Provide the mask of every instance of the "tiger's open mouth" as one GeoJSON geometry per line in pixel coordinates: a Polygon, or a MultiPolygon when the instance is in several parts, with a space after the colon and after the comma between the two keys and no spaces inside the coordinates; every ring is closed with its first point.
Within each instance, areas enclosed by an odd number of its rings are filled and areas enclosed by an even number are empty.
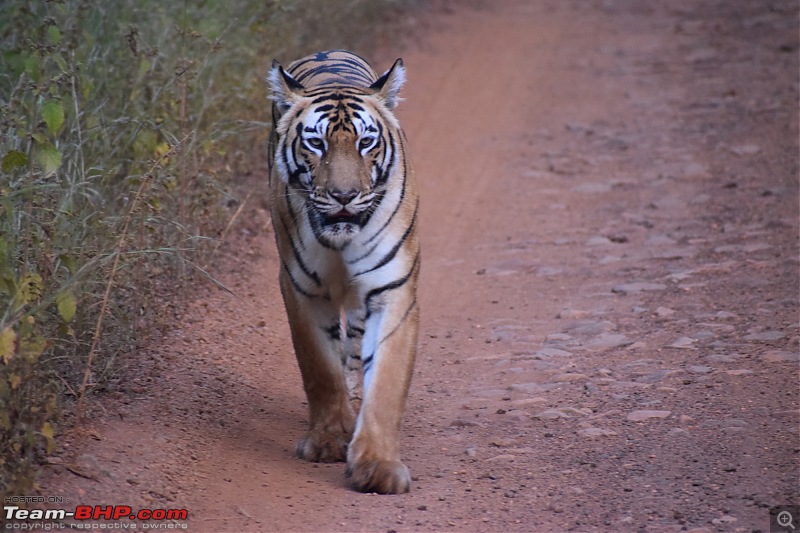
{"type": "Polygon", "coordinates": [[[348,210],[343,209],[338,212],[331,214],[321,214],[321,221],[323,226],[328,226],[341,223],[357,225],[358,226],[363,226],[366,221],[366,212],[356,214],[352,214],[348,210]]]}

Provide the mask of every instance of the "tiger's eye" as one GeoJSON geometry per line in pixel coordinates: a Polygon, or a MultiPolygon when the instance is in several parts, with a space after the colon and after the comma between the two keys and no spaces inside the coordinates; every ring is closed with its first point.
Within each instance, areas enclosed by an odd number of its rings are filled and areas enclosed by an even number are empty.
{"type": "Polygon", "coordinates": [[[361,149],[365,149],[372,145],[374,138],[368,137],[367,137],[360,139],[359,146],[361,149]]]}
{"type": "Polygon", "coordinates": [[[319,149],[323,149],[324,147],[324,143],[322,139],[316,138],[308,138],[307,140],[306,138],[306,143],[313,148],[319,149]]]}

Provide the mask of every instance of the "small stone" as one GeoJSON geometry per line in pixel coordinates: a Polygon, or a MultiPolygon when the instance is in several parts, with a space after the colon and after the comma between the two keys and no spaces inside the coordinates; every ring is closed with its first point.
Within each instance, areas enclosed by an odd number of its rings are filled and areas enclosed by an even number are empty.
{"type": "Polygon", "coordinates": [[[568,351],[555,348],[544,348],[539,350],[534,354],[535,358],[542,359],[547,359],[553,357],[569,357],[573,355],[572,353],[568,351]]]}
{"type": "Polygon", "coordinates": [[[462,427],[472,427],[481,425],[476,422],[470,420],[458,419],[454,419],[449,425],[449,427],[453,427],[457,428],[462,427]]]}
{"type": "Polygon", "coordinates": [[[731,524],[738,521],[738,519],[732,516],[728,515],[724,515],[719,518],[712,519],[712,524],[718,526],[731,524]]]}
{"type": "Polygon", "coordinates": [[[773,341],[782,339],[786,336],[783,332],[775,330],[765,331],[763,332],[750,334],[744,337],[745,340],[756,341],[773,341]]]}
{"type": "Polygon", "coordinates": [[[565,373],[556,375],[551,378],[551,382],[555,383],[559,383],[577,381],[588,379],[586,375],[578,373],[565,373]]]}
{"type": "Polygon", "coordinates": [[[676,349],[696,349],[693,345],[696,341],[695,339],[688,337],[681,337],[672,342],[668,347],[676,349]]]}
{"type": "Polygon", "coordinates": [[[623,335],[615,333],[602,333],[587,343],[585,347],[591,351],[599,351],[622,347],[631,345],[633,342],[623,335]]]}
{"type": "Polygon", "coordinates": [[[549,386],[536,383],[521,383],[519,384],[513,384],[509,387],[510,391],[519,393],[528,394],[535,394],[545,392],[550,389],[557,385],[551,385],[549,386]]]}
{"type": "Polygon", "coordinates": [[[587,409],[581,409],[569,406],[559,407],[558,410],[568,415],[586,416],[591,414],[591,410],[587,409]]]}
{"type": "Polygon", "coordinates": [[[709,354],[704,356],[707,361],[713,363],[729,363],[734,362],[743,356],[739,354],[709,354]]]}
{"type": "Polygon", "coordinates": [[[490,442],[491,446],[502,447],[510,447],[516,445],[517,441],[513,439],[502,437],[494,437],[490,442]]]}
{"type": "Polygon", "coordinates": [[[517,456],[510,454],[501,454],[487,459],[488,462],[512,462],[516,460],[517,456]]]}
{"type": "Polygon", "coordinates": [[[580,310],[568,308],[564,308],[558,313],[557,318],[566,319],[577,319],[575,320],[585,319],[589,317],[590,313],[587,311],[580,310]]]}
{"type": "Polygon", "coordinates": [[[700,365],[693,365],[688,367],[687,368],[688,372],[696,374],[704,374],[712,372],[714,368],[708,366],[700,365]]]}
{"type": "Polygon", "coordinates": [[[733,434],[742,433],[745,431],[744,428],[734,427],[725,427],[727,428],[722,428],[721,432],[728,434],[733,434]]]}
{"type": "Polygon", "coordinates": [[[800,354],[791,352],[783,351],[768,351],[761,355],[761,360],[768,363],[783,362],[800,362],[800,354]]]}
{"type": "Polygon", "coordinates": [[[528,398],[516,400],[510,402],[511,406],[518,409],[539,405],[547,402],[546,398],[540,397],[536,397],[532,398],[528,398]]]}
{"type": "Polygon", "coordinates": [[[556,409],[548,409],[537,414],[533,417],[535,418],[544,420],[549,419],[570,418],[570,416],[560,410],[556,409]]]}
{"type": "Polygon", "coordinates": [[[612,287],[612,292],[618,294],[631,294],[649,291],[657,291],[667,289],[666,285],[660,283],[644,282],[633,282],[635,283],[620,284],[612,287]]]}
{"type": "Polygon", "coordinates": [[[611,240],[604,236],[595,236],[587,240],[586,245],[589,246],[600,246],[613,244],[611,240]]]}
{"type": "Polygon", "coordinates": [[[657,308],[655,312],[656,316],[660,317],[661,318],[665,318],[671,316],[675,314],[675,310],[665,307],[661,306],[657,308]]]}
{"type": "Polygon", "coordinates": [[[628,413],[627,420],[632,421],[643,421],[652,418],[666,418],[671,415],[671,411],[655,410],[639,410],[628,413]]]}
{"type": "Polygon", "coordinates": [[[730,147],[729,150],[733,153],[739,156],[748,155],[753,155],[758,153],[762,150],[758,145],[752,144],[744,144],[730,147]]]}
{"type": "Polygon", "coordinates": [[[728,370],[724,372],[727,374],[733,376],[738,376],[742,375],[753,374],[753,371],[748,369],[737,369],[733,370],[728,370]]]}

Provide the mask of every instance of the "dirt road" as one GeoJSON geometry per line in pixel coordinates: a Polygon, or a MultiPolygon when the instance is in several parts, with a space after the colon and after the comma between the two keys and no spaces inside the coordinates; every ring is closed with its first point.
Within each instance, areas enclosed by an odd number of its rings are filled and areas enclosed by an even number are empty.
{"type": "MultiPolygon", "coordinates": [[[[678,0],[670,2],[508,0],[458,5],[428,21],[403,54],[410,77],[401,111],[422,191],[423,266],[421,287],[422,333],[402,441],[404,456],[414,478],[411,494],[391,497],[357,494],[345,488],[344,466],[308,464],[293,458],[293,445],[306,426],[304,399],[277,287],[277,258],[264,203],[252,201],[214,275],[236,292],[234,297],[211,288],[176,314],[171,332],[145,354],[148,361],[126,389],[102,401],[90,435],[74,441],[42,483],[42,494],[65,495],[76,503],[188,509],[190,531],[768,531],[770,506],[800,503],[800,406],[798,402],[798,7],[795,1],[678,0]]],[[[388,66],[398,51],[381,51],[378,68],[388,66]]]]}

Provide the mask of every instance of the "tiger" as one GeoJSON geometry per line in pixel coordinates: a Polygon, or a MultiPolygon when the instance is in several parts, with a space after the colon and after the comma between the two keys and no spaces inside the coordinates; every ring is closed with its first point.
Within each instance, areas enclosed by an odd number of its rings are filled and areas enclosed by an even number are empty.
{"type": "Polygon", "coordinates": [[[353,490],[383,494],[407,493],[410,489],[410,473],[400,456],[399,433],[415,362],[419,322],[417,283],[421,267],[417,225],[419,201],[415,177],[408,160],[405,135],[394,113],[406,75],[402,58],[380,77],[362,57],[348,51],[334,50],[313,54],[293,62],[285,69],[275,59],[268,75],[273,117],[269,143],[269,175],[270,209],[280,264],[279,283],[308,405],[309,428],[296,445],[296,456],[312,462],[346,461],[346,476],[353,490]],[[351,402],[351,390],[345,375],[354,359],[360,371],[362,397],[351,402]]]}

